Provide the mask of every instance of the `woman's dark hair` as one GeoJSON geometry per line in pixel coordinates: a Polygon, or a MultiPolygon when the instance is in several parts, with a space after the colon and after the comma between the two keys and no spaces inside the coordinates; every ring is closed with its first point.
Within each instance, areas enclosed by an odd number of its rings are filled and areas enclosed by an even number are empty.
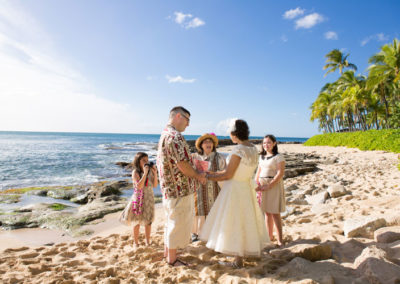
{"type": "Polygon", "coordinates": [[[142,158],[147,157],[149,156],[145,153],[143,152],[139,152],[135,155],[133,163],[133,170],[134,170],[138,173],[140,178],[142,177],[143,172],[140,166],[140,162],[142,158]]]}
{"type": "MultiPolygon", "coordinates": [[[[263,137],[265,138],[263,139],[268,138],[273,142],[277,142],[277,141],[274,135],[269,134],[263,137]]],[[[261,150],[260,154],[261,156],[265,156],[267,153],[263,146],[263,141],[261,145],[261,150]]],[[[279,154],[278,153],[278,147],[276,143],[272,150],[273,155],[279,154]]]]}
{"type": "MultiPolygon", "coordinates": [[[[202,145],[205,140],[209,139],[211,140],[210,138],[205,138],[207,139],[203,139],[200,144],[199,146],[200,150],[198,148],[197,150],[200,155],[203,155],[204,153],[204,149],[203,151],[202,145]]],[[[214,143],[212,140],[213,145],[212,153],[213,152],[217,151],[216,150],[216,148],[214,143]]]]}
{"type": "Polygon", "coordinates": [[[239,119],[235,121],[235,130],[230,133],[235,136],[242,141],[248,140],[249,139],[249,135],[250,133],[249,128],[246,122],[247,121],[241,120],[243,119],[239,119]]]}

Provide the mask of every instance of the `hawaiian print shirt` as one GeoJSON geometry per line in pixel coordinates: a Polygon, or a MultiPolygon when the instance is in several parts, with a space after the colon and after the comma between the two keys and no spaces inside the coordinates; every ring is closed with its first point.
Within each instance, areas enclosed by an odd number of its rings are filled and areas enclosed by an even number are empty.
{"type": "Polygon", "coordinates": [[[188,145],[182,134],[170,125],[168,125],[162,132],[158,146],[157,161],[157,165],[160,181],[160,186],[165,199],[183,197],[188,195],[194,193],[198,185],[198,183],[196,179],[185,176],[178,168],[177,163],[183,161],[187,161],[193,168],[193,163],[188,145]]]}

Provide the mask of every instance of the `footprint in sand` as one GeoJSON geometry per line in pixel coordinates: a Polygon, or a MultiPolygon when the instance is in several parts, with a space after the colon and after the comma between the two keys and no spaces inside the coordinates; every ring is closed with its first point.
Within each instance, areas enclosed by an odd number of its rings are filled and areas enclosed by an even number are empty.
{"type": "Polygon", "coordinates": [[[59,250],[55,248],[56,249],[52,249],[41,253],[43,257],[44,256],[50,256],[55,255],[59,253],[59,250]]]}
{"type": "Polygon", "coordinates": [[[29,247],[21,247],[19,248],[11,248],[4,250],[5,253],[16,252],[24,251],[25,250],[29,250],[29,247]]]}
{"type": "Polygon", "coordinates": [[[75,267],[79,265],[80,265],[84,264],[80,261],[78,260],[71,260],[73,261],[68,261],[62,264],[68,267],[75,267]]]}
{"type": "Polygon", "coordinates": [[[107,262],[105,261],[99,261],[91,263],[92,266],[102,267],[106,266],[107,262]]]}
{"type": "Polygon", "coordinates": [[[40,254],[36,252],[30,252],[32,253],[28,253],[20,255],[19,257],[23,259],[34,258],[38,256],[40,254]]]}
{"type": "Polygon", "coordinates": [[[89,248],[93,250],[101,250],[107,248],[105,246],[101,245],[97,245],[93,244],[95,245],[91,245],[89,248]]]}
{"type": "Polygon", "coordinates": [[[64,252],[60,254],[59,255],[66,258],[72,258],[76,256],[76,253],[72,252],[67,252],[69,251],[65,252],[64,252]]]}

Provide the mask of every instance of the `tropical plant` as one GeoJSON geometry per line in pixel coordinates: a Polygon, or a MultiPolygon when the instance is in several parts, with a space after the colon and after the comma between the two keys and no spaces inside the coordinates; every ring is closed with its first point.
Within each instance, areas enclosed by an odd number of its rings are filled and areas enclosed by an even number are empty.
{"type": "Polygon", "coordinates": [[[319,93],[317,98],[310,107],[311,111],[310,121],[318,120],[319,123],[318,128],[324,132],[338,132],[388,128],[400,128],[400,42],[395,38],[393,43],[382,46],[380,52],[371,57],[369,61],[372,65],[368,68],[369,72],[368,77],[355,74],[356,66],[347,61],[348,53],[345,57],[337,48],[326,55],[328,64],[324,65],[324,69],[329,69],[325,75],[338,69],[341,75],[335,82],[326,84],[319,93]],[[343,72],[344,68],[350,68],[355,70],[348,70],[343,72]]]}
{"type": "Polygon", "coordinates": [[[381,47],[381,51],[370,58],[368,62],[373,64],[368,68],[369,72],[367,86],[379,99],[385,107],[385,124],[386,128],[390,128],[390,110],[391,106],[396,108],[396,104],[400,99],[399,83],[400,77],[400,44],[398,40],[394,39],[392,44],[388,44],[381,47]]]}
{"type": "Polygon", "coordinates": [[[357,68],[355,64],[351,63],[348,62],[347,58],[349,54],[345,55],[339,50],[338,49],[334,49],[327,54],[325,55],[327,64],[323,67],[323,71],[324,70],[328,69],[324,76],[325,76],[330,73],[335,72],[339,68],[339,72],[342,76],[344,68],[349,68],[355,70],[353,71],[357,71],[357,68]]]}

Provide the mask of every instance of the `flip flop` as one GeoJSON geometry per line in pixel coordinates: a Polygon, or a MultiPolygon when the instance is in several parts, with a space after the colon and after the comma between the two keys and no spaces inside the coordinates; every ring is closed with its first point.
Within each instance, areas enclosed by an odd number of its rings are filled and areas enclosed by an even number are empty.
{"type": "Polygon", "coordinates": [[[174,267],[185,266],[189,266],[189,264],[177,258],[173,263],[168,263],[169,265],[174,267]]]}

